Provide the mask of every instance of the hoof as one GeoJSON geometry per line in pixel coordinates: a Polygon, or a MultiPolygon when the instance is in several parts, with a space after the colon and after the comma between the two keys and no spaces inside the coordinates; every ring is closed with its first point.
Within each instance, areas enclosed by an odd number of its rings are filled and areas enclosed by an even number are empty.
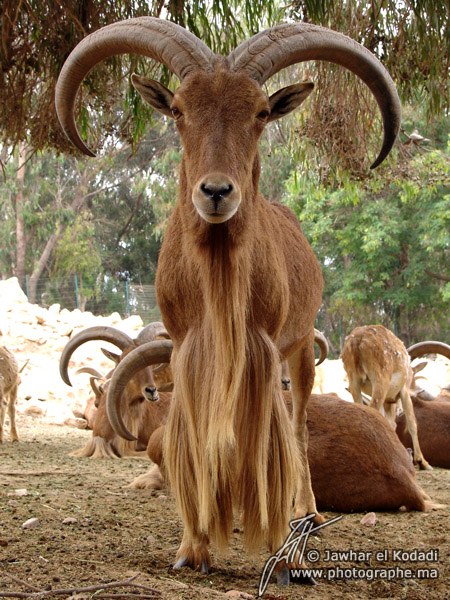
{"type": "Polygon", "coordinates": [[[420,470],[433,470],[433,468],[427,461],[423,460],[424,461],[419,461],[418,464],[420,470]]]}
{"type": "Polygon", "coordinates": [[[173,569],[180,569],[185,566],[191,566],[187,557],[182,557],[177,560],[177,562],[173,565],[173,569]]]}
{"type": "Polygon", "coordinates": [[[285,586],[289,585],[290,581],[290,575],[289,570],[285,565],[281,570],[277,572],[276,576],[278,585],[285,585],[285,586]]]}
{"type": "Polygon", "coordinates": [[[183,567],[187,566],[194,570],[199,570],[203,574],[208,574],[209,570],[208,561],[204,559],[198,569],[196,568],[192,561],[187,557],[180,557],[177,561],[173,567],[173,569],[178,570],[183,567]]]}
{"type": "Polygon", "coordinates": [[[207,574],[209,573],[209,569],[207,561],[203,560],[205,561],[202,561],[202,565],[200,571],[203,574],[207,574]]]}

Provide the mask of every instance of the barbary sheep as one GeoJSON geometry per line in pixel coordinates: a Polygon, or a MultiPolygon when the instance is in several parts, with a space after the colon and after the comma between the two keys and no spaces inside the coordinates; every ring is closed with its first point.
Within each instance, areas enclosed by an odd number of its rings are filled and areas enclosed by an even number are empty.
{"type": "Polygon", "coordinates": [[[417,426],[410,396],[410,390],[413,383],[413,373],[410,357],[402,341],[398,338],[388,329],[381,325],[361,326],[352,330],[345,340],[341,356],[348,379],[350,392],[355,403],[363,403],[362,391],[371,397],[370,405],[378,411],[384,410],[387,420],[395,431],[395,422],[397,407],[400,399],[405,413],[408,426],[413,442],[414,460],[421,470],[430,468],[421,451],[417,434],[417,426]]]}
{"type": "MultiPolygon", "coordinates": [[[[422,400],[415,394],[411,394],[411,398],[417,425],[419,443],[424,456],[430,465],[437,467],[450,468],[450,403],[447,401],[441,401],[438,399],[430,401],[422,400]]],[[[408,426],[405,413],[401,413],[396,420],[396,432],[403,445],[407,448],[413,448],[412,440],[408,430],[408,426]]]]}
{"type": "MultiPolygon", "coordinates": [[[[417,483],[410,454],[402,445],[393,430],[379,412],[369,407],[344,401],[334,394],[314,395],[309,399],[307,423],[309,437],[308,458],[314,495],[319,509],[340,512],[356,512],[394,510],[404,506],[410,510],[427,511],[434,506],[429,497],[417,483]]],[[[165,484],[164,479],[165,471],[162,452],[164,425],[153,432],[148,441],[147,454],[155,464],[148,472],[136,478],[129,487],[143,489],[161,489],[165,484]]],[[[290,392],[282,392],[288,408],[292,409],[290,392]]]]}
{"type": "MultiPolygon", "coordinates": [[[[145,449],[148,439],[147,431],[151,431],[165,421],[167,412],[164,400],[159,403],[160,395],[152,368],[149,366],[136,374],[127,384],[124,395],[123,406],[124,419],[138,440],[138,444],[124,439],[117,434],[112,427],[106,412],[106,402],[108,383],[113,371],[105,378],[100,379],[100,374],[87,367],[79,368],[78,373],[86,372],[91,375],[91,386],[94,392],[96,411],[92,437],[85,446],[71,453],[75,457],[111,458],[134,455],[141,449],[145,449]]],[[[135,340],[116,328],[99,326],[88,328],[75,335],[66,345],[60,358],[60,371],[62,379],[69,385],[68,367],[71,356],[79,346],[89,341],[98,340],[108,341],[123,351],[120,355],[108,350],[102,349],[103,353],[117,365],[130,352],[141,344],[157,339],[166,338],[167,333],[162,323],[156,322],[148,325],[139,332],[135,340]]]]}
{"type": "Polygon", "coordinates": [[[10,426],[10,435],[13,442],[19,441],[16,424],[16,406],[18,387],[20,383],[20,376],[18,364],[13,354],[4,346],[0,346],[0,443],[4,442],[4,427],[6,411],[8,411],[10,426]]]}
{"type": "MultiPolygon", "coordinates": [[[[178,200],[167,227],[159,258],[156,282],[158,307],[173,343],[174,397],[166,426],[165,453],[168,474],[184,524],[184,536],[174,564],[208,571],[210,563],[208,547],[210,541],[226,549],[232,529],[234,509],[243,509],[244,542],[250,551],[267,544],[271,553],[281,546],[288,532],[293,499],[296,518],[316,511],[307,464],[306,406],[314,380],[314,321],[321,303],[322,277],[320,268],[294,214],[282,204],[267,202],[258,191],[260,164],[257,143],[267,123],[280,118],[300,105],[314,88],[310,82],[291,85],[268,97],[262,89],[264,83],[284,67],[307,60],[327,60],[346,67],[360,77],[373,92],[382,113],[384,129],[383,146],[372,167],[381,163],[392,148],[400,128],[401,111],[396,89],[386,70],[370,51],[345,35],[311,24],[283,24],[259,33],[237,47],[228,57],[216,55],[194,35],[173,23],[150,17],[142,17],[105,26],[89,35],[72,51],[63,67],[56,88],[56,108],[62,128],[77,147],[92,156],[78,134],[73,115],[75,96],[84,77],[95,64],[116,53],[138,53],[158,60],[182,80],[175,93],[155,81],[133,74],[133,85],[151,106],[176,123],[184,148],[180,171],[178,200]],[[281,396],[280,363],[288,359],[293,398],[293,416],[290,420],[281,396]]],[[[124,437],[133,438],[118,414],[120,400],[111,383],[107,406],[112,424],[124,437]]],[[[279,565],[279,583],[288,583],[288,568],[279,565]]]]}

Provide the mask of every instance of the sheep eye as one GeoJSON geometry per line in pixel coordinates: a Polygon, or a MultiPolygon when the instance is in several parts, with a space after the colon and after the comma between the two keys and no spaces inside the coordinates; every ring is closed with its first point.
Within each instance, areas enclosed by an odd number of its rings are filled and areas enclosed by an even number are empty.
{"type": "Polygon", "coordinates": [[[270,111],[266,110],[262,110],[257,116],[258,119],[264,122],[266,122],[267,121],[270,114],[270,111]]]}
{"type": "Polygon", "coordinates": [[[175,120],[178,120],[182,115],[181,111],[176,107],[173,107],[171,110],[171,112],[175,120]]]}

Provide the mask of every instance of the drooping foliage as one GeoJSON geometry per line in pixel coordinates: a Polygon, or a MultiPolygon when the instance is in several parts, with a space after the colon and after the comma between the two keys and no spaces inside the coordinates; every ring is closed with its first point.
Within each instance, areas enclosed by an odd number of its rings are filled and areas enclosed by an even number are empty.
{"type": "MultiPolygon", "coordinates": [[[[157,0],[66,0],[3,0],[1,5],[0,94],[3,109],[0,118],[0,140],[10,146],[25,138],[32,149],[50,147],[68,152],[71,148],[63,137],[55,117],[53,99],[55,81],[65,58],[84,36],[104,25],[123,19],[145,15],[167,18],[187,28],[200,37],[217,53],[227,53],[245,38],[266,27],[288,20],[302,20],[324,25],[347,34],[369,48],[383,61],[395,80],[405,101],[420,101],[427,109],[429,115],[440,115],[449,108],[450,97],[448,80],[450,35],[448,2],[427,0],[373,0],[367,3],[356,0],[295,0],[287,5],[271,0],[171,0],[167,3],[157,0]]],[[[323,92],[314,96],[312,115],[304,131],[315,147],[331,150],[340,168],[361,171],[362,154],[366,148],[368,123],[373,121],[377,114],[371,100],[348,72],[326,65],[311,65],[299,73],[293,72],[292,77],[311,75],[323,92]]],[[[147,59],[121,56],[110,59],[104,65],[95,67],[84,82],[76,107],[81,133],[92,136],[91,146],[98,147],[110,132],[128,141],[141,139],[150,112],[130,86],[129,75],[134,69],[143,74],[153,73],[164,82],[168,82],[168,73],[147,59]],[[88,130],[94,120],[96,128],[88,130]]]]}

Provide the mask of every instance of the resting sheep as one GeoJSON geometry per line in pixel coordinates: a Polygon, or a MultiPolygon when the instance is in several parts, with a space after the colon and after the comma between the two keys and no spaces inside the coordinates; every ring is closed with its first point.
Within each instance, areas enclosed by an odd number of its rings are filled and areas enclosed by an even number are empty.
{"type": "MultiPolygon", "coordinates": [[[[450,468],[450,402],[437,399],[430,401],[423,400],[412,393],[411,398],[417,425],[419,443],[424,456],[429,463],[434,467],[450,468]]],[[[405,413],[401,413],[396,420],[396,432],[403,445],[407,448],[413,448],[411,437],[409,433],[405,413]]]]}
{"type": "MultiPolygon", "coordinates": [[[[308,454],[313,491],[318,509],[340,512],[354,512],[394,510],[404,506],[410,510],[427,511],[434,506],[427,495],[418,484],[410,455],[400,442],[392,429],[383,417],[375,409],[344,401],[334,394],[314,395],[309,399],[307,423],[309,437],[308,454]]],[[[163,474],[165,474],[162,451],[164,427],[160,427],[150,436],[146,453],[155,464],[148,472],[135,479],[129,487],[141,489],[161,489],[165,484],[163,474]]],[[[291,393],[282,392],[287,405],[291,411],[291,393]]]]}
{"type": "MultiPolygon", "coordinates": [[[[448,385],[442,388],[437,396],[433,396],[418,386],[415,379],[411,398],[417,425],[419,443],[425,459],[434,467],[450,468],[450,407],[448,385]]],[[[442,342],[429,341],[416,344],[408,348],[408,353],[412,359],[421,358],[428,354],[439,354],[450,360],[450,346],[442,342]]],[[[396,433],[406,448],[413,448],[412,440],[408,430],[405,413],[401,413],[396,420],[396,433]]],[[[419,369],[423,367],[425,363],[421,363],[415,368],[419,369]]]]}
{"type": "MultiPolygon", "coordinates": [[[[104,378],[87,366],[79,369],[78,373],[84,372],[91,375],[91,385],[95,398],[94,404],[96,408],[92,437],[84,447],[72,452],[72,456],[100,458],[111,458],[134,455],[141,449],[145,449],[148,439],[148,435],[166,419],[167,411],[164,401],[159,401],[160,397],[157,387],[158,376],[154,376],[150,366],[138,372],[127,384],[124,395],[124,419],[138,440],[138,444],[125,440],[114,431],[108,418],[106,410],[107,390],[112,371],[104,378]]],[[[88,341],[101,340],[110,342],[122,350],[121,355],[102,348],[103,353],[117,365],[130,352],[141,344],[157,339],[166,338],[167,333],[162,323],[156,322],[146,326],[134,340],[119,330],[112,327],[93,327],[85,329],[73,337],[64,348],[60,361],[60,371],[62,379],[70,385],[67,369],[71,357],[77,348],[88,341]]],[[[165,377],[170,376],[170,368],[164,367],[165,377]]],[[[93,407],[89,406],[91,413],[93,407]]]]}
{"type": "MultiPolygon", "coordinates": [[[[267,202],[258,191],[260,164],[257,143],[267,123],[284,116],[302,103],[314,88],[310,81],[289,86],[268,97],[261,86],[284,67],[307,60],[329,60],[350,69],[368,85],[381,109],[384,128],[384,144],[372,168],[381,163],[394,144],[400,125],[400,104],[392,79],[371,52],[344,35],[310,24],[285,24],[266,30],[242,43],[227,57],[216,55],[193,34],[172,23],[147,16],[109,25],[87,36],[68,57],[56,86],[56,106],[61,126],[77,147],[92,156],[78,134],[73,115],[75,96],[83,78],[95,64],[116,53],[139,53],[160,61],[182,81],[175,93],[153,80],[133,75],[132,82],[147,103],[164,115],[175,120],[183,144],[178,201],[171,216],[159,256],[156,284],[158,306],[173,343],[174,397],[166,426],[165,455],[168,474],[185,528],[175,567],[189,566],[207,572],[210,564],[209,541],[226,548],[232,531],[234,510],[242,510],[245,546],[252,552],[267,544],[271,553],[281,546],[288,532],[293,499],[296,518],[316,511],[307,462],[306,406],[314,380],[314,321],[321,302],[323,275],[292,211],[280,204],[267,202]],[[293,399],[293,418],[288,416],[281,394],[280,364],[288,359],[293,399]]],[[[117,411],[120,398],[109,386],[108,411],[115,430],[132,440],[117,411]]],[[[288,568],[279,566],[279,583],[288,583],[288,568]]]]}

